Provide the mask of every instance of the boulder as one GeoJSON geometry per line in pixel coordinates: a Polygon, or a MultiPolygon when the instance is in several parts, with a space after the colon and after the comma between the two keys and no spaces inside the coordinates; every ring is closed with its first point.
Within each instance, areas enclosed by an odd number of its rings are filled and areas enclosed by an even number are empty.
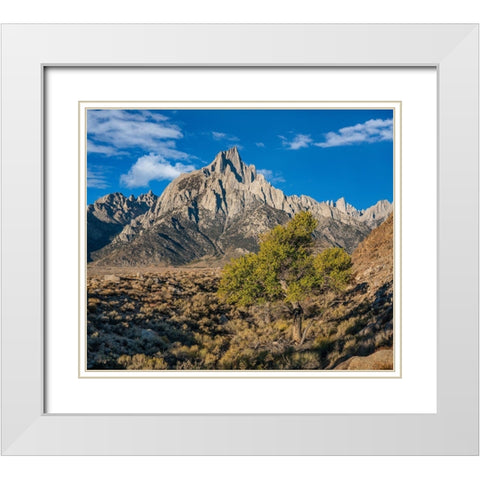
{"type": "Polygon", "coordinates": [[[379,350],[370,355],[361,357],[362,356],[354,356],[336,366],[335,370],[393,370],[393,349],[385,350],[379,350]]]}

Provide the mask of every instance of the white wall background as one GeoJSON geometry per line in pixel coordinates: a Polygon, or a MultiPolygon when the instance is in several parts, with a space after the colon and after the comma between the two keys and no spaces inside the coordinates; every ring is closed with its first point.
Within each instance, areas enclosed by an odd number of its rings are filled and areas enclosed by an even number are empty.
{"type": "MultiPolygon", "coordinates": [[[[312,0],[244,0],[235,2],[222,0],[178,0],[169,3],[156,0],[83,0],[76,2],[57,0],[3,0],[0,9],[0,22],[5,23],[179,23],[424,23],[480,23],[480,7],[474,1],[466,0],[428,2],[424,0],[404,0],[394,3],[383,0],[337,0],[333,2],[323,2],[312,0]]],[[[0,462],[0,477],[10,480],[29,478],[54,480],[66,478],[73,480],[90,478],[139,479],[152,475],[158,478],[198,479],[270,479],[315,478],[400,480],[406,478],[460,478],[464,480],[480,478],[480,457],[352,457],[347,460],[341,457],[160,457],[1,457],[0,462]]]]}

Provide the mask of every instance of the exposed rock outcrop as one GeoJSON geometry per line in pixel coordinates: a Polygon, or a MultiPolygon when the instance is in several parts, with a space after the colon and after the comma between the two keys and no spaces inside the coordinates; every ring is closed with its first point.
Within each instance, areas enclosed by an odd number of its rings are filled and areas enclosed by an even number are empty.
{"type": "Polygon", "coordinates": [[[335,369],[340,370],[360,370],[364,371],[379,370],[393,370],[393,349],[382,349],[384,350],[379,350],[367,356],[354,356],[338,365],[335,369]]]}

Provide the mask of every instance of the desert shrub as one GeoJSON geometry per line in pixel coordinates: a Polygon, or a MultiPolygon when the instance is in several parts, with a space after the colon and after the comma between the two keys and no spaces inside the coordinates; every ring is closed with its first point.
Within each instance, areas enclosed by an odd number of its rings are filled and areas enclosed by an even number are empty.
{"type": "Polygon", "coordinates": [[[280,320],[276,322],[275,323],[275,328],[279,330],[281,332],[285,331],[291,327],[289,326],[291,326],[289,322],[285,320],[280,320]]]}
{"type": "Polygon", "coordinates": [[[362,337],[357,343],[356,346],[356,350],[355,354],[361,356],[365,356],[370,354],[374,352],[375,350],[375,344],[373,339],[371,338],[366,338],[362,337]]]}
{"type": "Polygon", "coordinates": [[[123,316],[114,310],[112,310],[107,313],[107,318],[111,320],[119,321],[122,320],[123,316]]]}
{"type": "Polygon", "coordinates": [[[175,347],[171,348],[169,353],[174,355],[178,361],[188,360],[193,361],[199,358],[199,346],[195,344],[190,346],[178,344],[175,347]]]}
{"type": "Polygon", "coordinates": [[[357,319],[355,318],[351,318],[347,320],[342,322],[337,325],[337,337],[344,337],[351,334],[350,332],[354,331],[356,329],[357,319]]]}
{"type": "Polygon", "coordinates": [[[388,331],[380,330],[375,337],[375,346],[376,348],[385,347],[391,347],[393,344],[393,339],[392,330],[388,331]]]}
{"type": "Polygon", "coordinates": [[[101,305],[101,301],[97,298],[88,297],[87,312],[90,313],[95,313],[100,305],[101,305]]]}
{"type": "Polygon", "coordinates": [[[363,318],[352,319],[350,326],[349,324],[345,329],[345,334],[348,335],[354,335],[361,331],[367,324],[369,319],[363,318]]]}
{"type": "Polygon", "coordinates": [[[304,352],[296,352],[287,357],[287,361],[283,368],[290,370],[314,370],[320,368],[320,362],[318,356],[315,352],[306,351],[304,352]]]}
{"type": "Polygon", "coordinates": [[[128,312],[135,311],[135,304],[132,302],[125,299],[124,303],[120,308],[121,311],[124,312],[128,312]]]}
{"type": "Polygon", "coordinates": [[[328,334],[329,336],[333,336],[337,334],[338,330],[336,327],[330,327],[328,330],[328,334]]]}
{"type": "Polygon", "coordinates": [[[349,338],[344,344],[344,345],[343,349],[345,353],[349,355],[353,355],[355,353],[356,349],[356,344],[357,342],[355,338],[349,338]]]}
{"type": "Polygon", "coordinates": [[[159,357],[150,357],[143,354],[136,354],[132,356],[128,355],[123,355],[118,358],[118,364],[124,368],[128,370],[164,370],[168,368],[167,364],[163,358],[159,357]]]}
{"type": "Polygon", "coordinates": [[[313,342],[313,347],[318,353],[322,358],[332,351],[335,345],[335,340],[329,338],[318,336],[313,342]]]}
{"type": "Polygon", "coordinates": [[[111,288],[105,288],[100,292],[102,296],[106,296],[106,297],[110,296],[114,296],[117,294],[116,290],[115,290],[111,288]]]}

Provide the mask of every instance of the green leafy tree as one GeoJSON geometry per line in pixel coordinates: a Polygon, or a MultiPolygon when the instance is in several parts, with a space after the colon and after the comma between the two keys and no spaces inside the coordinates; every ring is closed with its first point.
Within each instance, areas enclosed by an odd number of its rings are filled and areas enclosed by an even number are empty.
{"type": "Polygon", "coordinates": [[[323,286],[339,292],[344,289],[349,283],[351,276],[351,267],[352,263],[350,255],[341,248],[330,248],[325,250],[314,258],[314,264],[323,285],[323,286]]]}
{"type": "Polygon", "coordinates": [[[308,212],[299,212],[288,224],[278,226],[261,237],[259,253],[251,254],[232,260],[223,270],[218,293],[223,300],[229,303],[246,306],[265,302],[282,301],[289,307],[293,320],[293,340],[301,344],[305,336],[302,327],[304,312],[300,302],[315,292],[319,293],[326,289],[342,289],[347,285],[350,275],[351,260],[349,255],[340,248],[328,249],[316,256],[312,255],[313,239],[312,235],[317,225],[316,219],[308,212]]]}

